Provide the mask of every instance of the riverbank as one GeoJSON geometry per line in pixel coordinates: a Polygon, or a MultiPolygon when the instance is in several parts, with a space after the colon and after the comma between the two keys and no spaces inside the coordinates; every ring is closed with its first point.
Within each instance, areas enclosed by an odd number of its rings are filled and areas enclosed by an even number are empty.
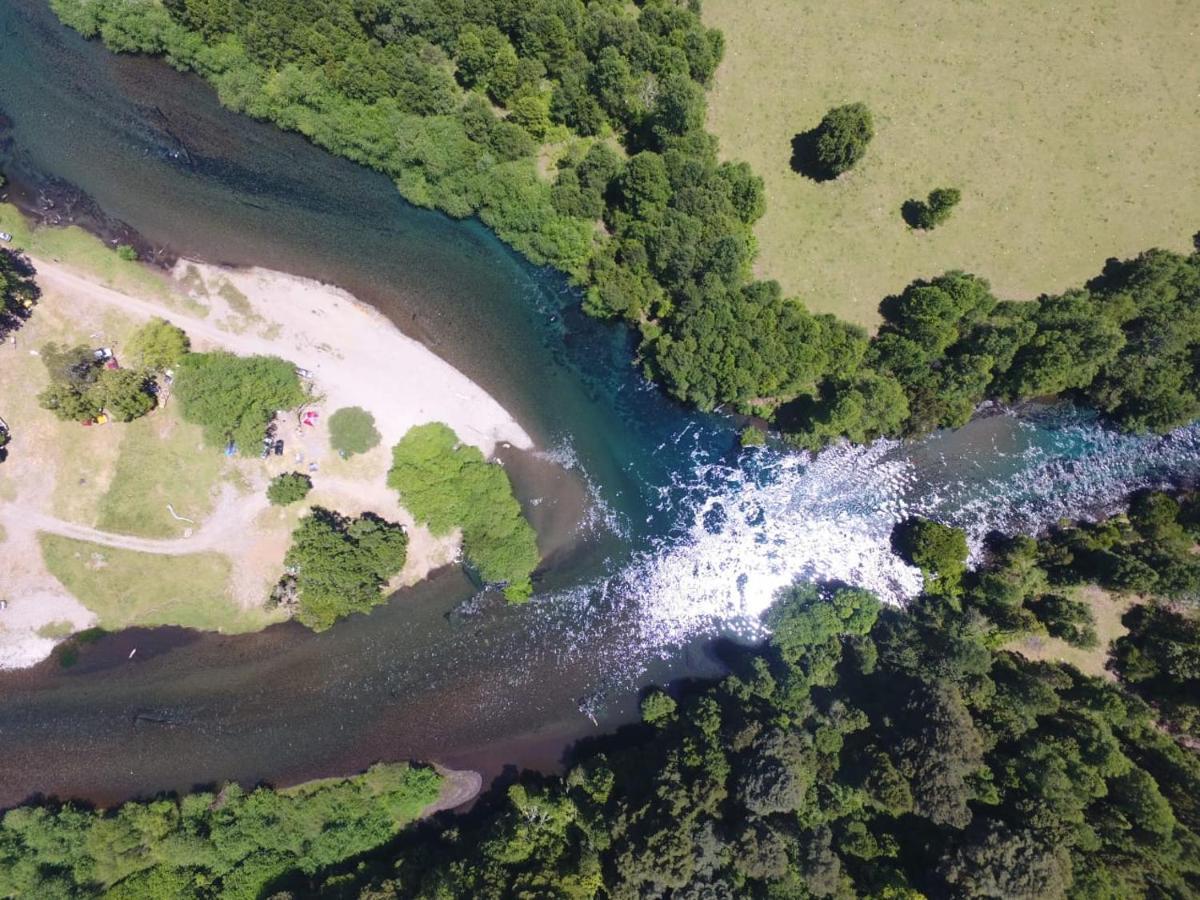
{"type": "Polygon", "coordinates": [[[27,667],[46,657],[64,636],[86,628],[176,624],[230,632],[255,630],[282,618],[263,604],[282,567],[292,527],[307,505],[320,504],[351,515],[369,511],[406,525],[410,538],[407,564],[390,588],[413,584],[457,557],[457,536],[437,538],[415,523],[385,484],[391,446],[413,425],[444,420],[465,440],[490,455],[500,446],[528,449],[533,442],[519,424],[482,389],[350,294],[318,282],[264,269],[235,270],[181,259],[168,276],[132,263],[114,264],[115,255],[89,236],[71,230],[39,243],[40,231],[17,235],[18,242],[34,245],[31,257],[43,295],[30,320],[0,350],[0,394],[13,439],[0,473],[0,525],[6,552],[0,570],[0,668],[27,667]],[[122,343],[138,324],[161,315],[186,330],[196,350],[222,348],[236,353],[281,355],[311,373],[316,424],[280,423],[288,453],[263,459],[226,459],[200,444],[196,428],[181,421],[170,399],[147,420],[88,429],[57,421],[34,400],[47,378],[36,349],[49,341],[106,346],[122,359],[122,343]],[[382,441],[366,453],[343,460],[330,450],[326,421],[334,409],[358,405],[373,415],[382,441]],[[315,487],[306,504],[282,509],[267,504],[264,485],[276,474],[295,469],[311,471],[315,487]],[[137,583],[129,571],[149,567],[157,577],[137,583]]]}

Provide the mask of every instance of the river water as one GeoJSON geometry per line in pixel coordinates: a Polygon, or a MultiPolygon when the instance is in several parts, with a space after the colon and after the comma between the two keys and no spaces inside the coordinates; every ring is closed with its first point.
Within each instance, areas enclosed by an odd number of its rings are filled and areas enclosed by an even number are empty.
{"type": "Polygon", "coordinates": [[[678,409],[637,376],[624,329],[586,320],[561,277],[522,262],[480,226],[407,206],[385,178],[322,153],[299,138],[222,110],[205,84],[152,60],[113,56],[58,25],[41,0],[6,0],[0,9],[0,163],[21,196],[58,220],[75,220],[106,234],[133,231],[154,251],[231,264],[258,264],[336,283],[377,307],[496,396],[537,440],[538,455],[509,460],[525,505],[551,554],[531,605],[511,609],[477,598],[462,574],[447,570],[367,616],[355,616],[318,636],[290,624],[238,638],[168,629],[122,631],[89,648],[77,666],[62,671],[52,663],[0,677],[0,805],[40,792],[103,801],[229,779],[284,782],[361,768],[378,759],[424,758],[496,771],[502,764],[553,765],[568,742],[595,729],[630,718],[640,684],[720,671],[709,650],[715,636],[753,639],[774,591],[801,576],[865,585],[898,602],[919,589],[919,576],[890,553],[888,538],[893,523],[914,512],[967,528],[976,546],[990,528],[1035,530],[1063,516],[1105,512],[1133,488],[1191,478],[1200,463],[1200,429],[1147,439],[1113,434],[1068,408],[985,413],[965,429],[915,443],[832,449],[813,459],[772,449],[740,453],[728,422],[678,409]],[[560,466],[587,495],[583,516],[554,514],[566,495],[560,466]]]}

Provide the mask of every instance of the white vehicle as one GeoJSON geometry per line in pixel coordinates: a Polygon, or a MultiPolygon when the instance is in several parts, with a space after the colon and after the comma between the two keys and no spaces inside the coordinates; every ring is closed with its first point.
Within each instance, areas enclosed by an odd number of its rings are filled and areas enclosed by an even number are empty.
{"type": "Polygon", "coordinates": [[[110,359],[113,357],[113,352],[111,348],[104,347],[93,350],[93,357],[97,360],[102,361],[110,359]]]}
{"type": "Polygon", "coordinates": [[[311,380],[315,377],[311,371],[301,367],[296,367],[294,371],[296,375],[302,378],[311,380]]]}
{"type": "Polygon", "coordinates": [[[11,242],[13,238],[11,234],[7,232],[0,231],[0,241],[11,242]]]}

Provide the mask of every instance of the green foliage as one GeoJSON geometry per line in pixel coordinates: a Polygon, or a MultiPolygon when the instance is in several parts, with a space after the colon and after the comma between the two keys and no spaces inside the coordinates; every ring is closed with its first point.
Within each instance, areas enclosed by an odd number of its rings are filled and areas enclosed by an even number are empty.
{"type": "Polygon", "coordinates": [[[146,373],[130,369],[105,369],[100,370],[96,381],[88,391],[87,397],[90,402],[118,421],[127,422],[146,414],[155,407],[155,400],[148,389],[148,377],[146,373]]]}
{"type": "Polygon", "coordinates": [[[175,382],[175,394],[179,401],[184,419],[201,426],[206,441],[213,447],[223,447],[231,440],[244,455],[254,454],[260,445],[267,426],[278,411],[293,408],[304,401],[305,396],[293,364],[282,359],[262,356],[242,357],[223,351],[188,353],[179,362],[175,382]]]}
{"type": "Polygon", "coordinates": [[[267,488],[267,496],[270,503],[274,505],[284,506],[302,500],[312,490],[312,481],[306,474],[295,472],[279,474],[272,479],[267,488]]]}
{"type": "Polygon", "coordinates": [[[249,793],[232,783],[216,794],[196,793],[183,798],[133,802],[109,811],[92,811],[69,804],[14,808],[0,822],[0,897],[64,897],[103,896],[129,898],[206,897],[258,897],[281,876],[311,876],[326,867],[386,843],[438,796],[441,779],[432,769],[389,764],[348,779],[317,782],[287,792],[261,787],[249,793]]]}
{"type": "MultiPolygon", "coordinates": [[[[1034,662],[997,647],[1012,626],[991,616],[1059,584],[1087,581],[1092,563],[1063,553],[1060,535],[1039,540],[1012,538],[995,548],[984,568],[960,574],[961,598],[926,592],[903,609],[886,609],[865,590],[801,585],[785,590],[768,616],[769,641],[726,656],[732,674],[717,682],[688,685],[676,698],[651,688],[640,705],[648,727],[577,747],[564,778],[525,773],[466,818],[431,825],[429,831],[374,852],[415,809],[409,776],[383,786],[375,775],[289,793],[238,791],[138,804],[104,815],[64,807],[16,809],[0,824],[0,896],[97,893],[156,897],[202,889],[219,896],[259,896],[265,885],[291,872],[297,895],[370,900],[477,897],[660,898],[725,897],[771,900],[787,897],[1187,897],[1200,877],[1200,760],[1156,723],[1153,703],[1169,715],[1195,706],[1200,636],[1194,616],[1150,601],[1117,647],[1119,681],[1087,677],[1067,665],[1034,662]]],[[[1172,556],[1193,521],[1194,498],[1138,497],[1129,516],[1087,527],[1091,541],[1172,556]]],[[[953,537],[924,527],[914,554],[943,575],[961,559],[953,537]]]]}
{"type": "Polygon", "coordinates": [[[126,354],[140,366],[150,370],[161,371],[173,368],[190,349],[190,341],[183,330],[161,318],[155,317],[136,331],[129,340],[126,354]]]}
{"type": "Polygon", "coordinates": [[[81,345],[69,348],[50,342],[41,349],[40,354],[51,380],[49,386],[37,396],[39,405],[65,421],[88,421],[104,411],[117,421],[128,422],[145,414],[155,407],[155,400],[149,389],[149,377],[143,372],[130,369],[107,369],[88,347],[81,345]]]}
{"type": "Polygon", "coordinates": [[[0,248],[0,336],[16,326],[27,313],[27,304],[31,306],[41,293],[35,283],[33,267],[27,259],[5,248],[0,248]]]}
{"type": "Polygon", "coordinates": [[[903,218],[915,229],[930,230],[947,221],[954,207],[961,201],[961,192],[956,188],[936,188],[930,192],[926,201],[912,200],[906,201],[902,209],[903,218]]]}
{"type": "Polygon", "coordinates": [[[927,588],[942,593],[952,593],[956,591],[966,570],[968,551],[965,534],[962,530],[919,518],[912,518],[898,525],[893,533],[893,545],[900,556],[908,562],[920,568],[927,581],[927,588]]]}
{"type": "Polygon", "coordinates": [[[438,422],[412,428],[394,448],[393,465],[388,475],[388,484],[398,491],[402,503],[419,522],[426,523],[434,533],[446,533],[456,528],[461,529],[465,556],[484,582],[505,584],[504,593],[510,601],[526,600],[532,593],[531,575],[540,560],[535,533],[522,514],[503,466],[487,462],[477,448],[461,443],[450,428],[438,422]]]}
{"type": "Polygon", "coordinates": [[[864,103],[854,103],[832,108],[826,113],[818,127],[815,146],[816,161],[829,177],[835,177],[855,166],[865,154],[867,146],[874,136],[873,117],[864,103]]]}
{"type": "Polygon", "coordinates": [[[640,703],[640,710],[643,721],[649,724],[662,726],[667,724],[675,714],[677,707],[676,701],[663,691],[655,689],[648,692],[642,699],[640,703]]]}
{"type": "MultiPolygon", "coordinates": [[[[388,174],[408,200],[459,217],[476,216],[533,262],[559,267],[583,288],[587,312],[636,324],[647,371],[676,398],[706,408],[768,401],[781,407],[780,425],[801,446],[816,448],[844,436],[856,441],[962,424],[985,398],[1007,401],[1062,394],[1089,402],[1129,429],[1165,431],[1200,416],[1197,260],[1157,250],[1110,268],[1089,289],[1025,304],[997,303],[982,280],[953,272],[884,301],[884,324],[869,350],[865,334],[806,310],[774,285],[751,281],[756,242],[750,226],[763,214],[763,183],[743,164],[718,161],[715,140],[703,130],[704,92],[724,49],[720,34],[704,27],[695,8],[663,0],[634,4],[533,0],[517,15],[502,4],[355,4],[347,0],[275,0],[268,4],[99,0],[51,0],[57,15],[87,36],[99,35],[114,51],[155,53],[210,80],[225,105],[299,132],[325,149],[388,174]],[[537,174],[538,140],[558,140],[568,130],[565,162],[550,183],[537,174]]],[[[831,109],[816,132],[815,152],[828,174],[838,174],[860,161],[874,129],[866,106],[855,104],[831,109]]],[[[927,227],[945,219],[958,191],[941,187],[920,205],[927,227]]]]}
{"type": "Polygon", "coordinates": [[[133,246],[126,244],[122,244],[117,246],[115,251],[118,257],[124,261],[133,262],[138,260],[139,256],[136,250],[133,246]]]}
{"type": "Polygon", "coordinates": [[[335,411],[329,418],[330,443],[334,450],[345,456],[367,452],[379,444],[381,437],[375,426],[375,419],[369,412],[358,407],[345,407],[335,411]]]}
{"type": "Polygon", "coordinates": [[[317,631],[328,629],[338,618],[357,612],[366,612],[385,600],[381,588],[404,567],[407,548],[407,536],[402,526],[369,513],[351,519],[315,506],[300,522],[293,534],[292,545],[284,560],[290,574],[284,578],[284,594],[294,590],[296,620],[317,631]]]}

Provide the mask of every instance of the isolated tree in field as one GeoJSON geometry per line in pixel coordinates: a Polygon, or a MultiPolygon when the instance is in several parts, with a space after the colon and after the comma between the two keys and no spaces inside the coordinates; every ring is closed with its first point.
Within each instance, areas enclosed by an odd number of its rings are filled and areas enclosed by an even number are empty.
{"type": "Polygon", "coordinates": [[[270,503],[274,505],[284,506],[301,500],[308,494],[312,487],[312,480],[304,473],[293,472],[277,475],[270,483],[267,489],[267,496],[270,503]]]}
{"type": "Polygon", "coordinates": [[[143,372],[131,369],[101,369],[97,380],[88,391],[87,398],[95,406],[106,411],[113,418],[122,422],[128,422],[145,414],[154,408],[155,402],[153,395],[148,391],[147,375],[143,372]]]}
{"type": "Polygon", "coordinates": [[[375,420],[371,413],[359,407],[348,407],[339,409],[333,413],[329,420],[330,442],[333,449],[345,456],[367,452],[379,444],[381,437],[375,426],[375,420]]]}
{"type": "Polygon", "coordinates": [[[149,369],[159,371],[174,367],[190,348],[189,339],[183,330],[162,318],[157,317],[152,319],[135,332],[128,344],[127,355],[139,365],[149,369]]]}
{"type": "Polygon", "coordinates": [[[960,202],[961,192],[955,188],[937,188],[930,192],[926,201],[912,200],[906,201],[902,208],[902,216],[911,227],[923,230],[930,230],[945,222],[949,217],[954,207],[960,202]]]}
{"type": "Polygon", "coordinates": [[[861,160],[874,133],[872,115],[864,103],[854,103],[833,108],[825,116],[818,127],[815,148],[816,162],[831,176],[837,176],[853,167],[861,160]]]}
{"type": "Polygon", "coordinates": [[[232,439],[246,454],[259,448],[266,427],[277,411],[290,409],[304,401],[305,395],[292,363],[277,357],[256,356],[242,358],[224,350],[208,353],[189,353],[180,360],[177,373],[175,394],[179,400],[184,420],[201,425],[206,442],[219,448],[232,439]]]}

